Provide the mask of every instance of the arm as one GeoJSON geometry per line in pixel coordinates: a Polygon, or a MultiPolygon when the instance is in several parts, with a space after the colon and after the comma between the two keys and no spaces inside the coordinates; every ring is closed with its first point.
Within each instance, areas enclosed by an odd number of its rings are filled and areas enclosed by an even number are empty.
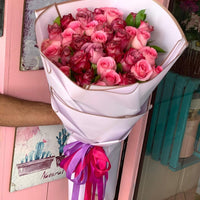
{"type": "Polygon", "coordinates": [[[50,104],[43,103],[39,102],[35,102],[24,100],[19,99],[12,97],[0,94],[0,126],[12,127],[21,126],[21,127],[26,126],[50,125],[61,124],[60,120],[57,116],[52,109],[50,104]]]}

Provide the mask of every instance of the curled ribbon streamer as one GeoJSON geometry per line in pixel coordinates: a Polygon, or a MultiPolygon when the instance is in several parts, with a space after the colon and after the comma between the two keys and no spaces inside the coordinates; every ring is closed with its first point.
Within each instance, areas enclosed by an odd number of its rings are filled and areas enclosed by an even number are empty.
{"type": "Polygon", "coordinates": [[[105,193],[106,183],[108,179],[108,172],[111,167],[111,165],[102,147],[94,146],[77,141],[66,145],[64,148],[64,153],[66,157],[61,161],[60,165],[66,172],[66,177],[74,183],[73,187],[72,200],[78,200],[79,194],[80,185],[86,183],[84,200],[94,200],[95,197],[96,187],[98,192],[98,200],[103,200],[105,193]]]}
{"type": "Polygon", "coordinates": [[[97,187],[98,195],[98,200],[103,200],[105,195],[106,183],[108,179],[108,171],[110,170],[111,166],[111,165],[108,158],[105,153],[105,152],[102,147],[94,146],[89,152],[87,156],[90,162],[89,161],[89,166],[88,175],[89,179],[87,180],[86,187],[85,196],[85,200],[91,199],[91,190],[93,190],[92,196],[92,200],[94,200],[95,196],[96,187],[97,187]]]}

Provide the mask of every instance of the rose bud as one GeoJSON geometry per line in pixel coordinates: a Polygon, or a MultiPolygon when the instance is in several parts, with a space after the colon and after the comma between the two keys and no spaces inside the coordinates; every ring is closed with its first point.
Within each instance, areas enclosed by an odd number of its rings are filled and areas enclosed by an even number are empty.
{"type": "Polygon", "coordinates": [[[61,34],[62,30],[60,26],[56,23],[52,24],[54,25],[50,25],[49,23],[48,27],[49,39],[52,40],[56,40],[61,41],[62,39],[61,34]]]}
{"type": "Polygon", "coordinates": [[[123,71],[128,72],[129,72],[132,66],[136,64],[139,60],[144,59],[144,56],[137,50],[133,48],[130,48],[125,54],[123,58],[120,63],[122,64],[122,67],[123,71]]]}
{"type": "Polygon", "coordinates": [[[78,10],[77,8],[76,19],[76,20],[80,21],[82,27],[84,27],[90,22],[93,20],[93,15],[92,11],[91,11],[86,8],[79,8],[78,10]]]}
{"type": "Polygon", "coordinates": [[[75,20],[71,13],[67,15],[64,15],[60,20],[62,29],[65,30],[70,22],[75,20]]]}
{"type": "Polygon", "coordinates": [[[90,64],[87,54],[82,50],[75,52],[73,56],[71,57],[69,62],[72,70],[73,71],[77,73],[82,73],[88,70],[89,69],[90,69],[91,64],[90,64]]]}
{"type": "Polygon", "coordinates": [[[149,63],[145,59],[141,59],[141,60],[136,63],[136,64],[132,66],[131,71],[137,80],[142,81],[146,81],[150,79],[153,73],[153,69],[149,63]]]}
{"type": "Polygon", "coordinates": [[[155,78],[159,73],[163,71],[163,67],[161,66],[156,66],[158,67],[153,67],[153,72],[150,78],[151,79],[155,78]]]}
{"type": "Polygon", "coordinates": [[[138,13],[131,12],[130,14],[132,15],[133,19],[134,22],[137,14],[138,13]]]}

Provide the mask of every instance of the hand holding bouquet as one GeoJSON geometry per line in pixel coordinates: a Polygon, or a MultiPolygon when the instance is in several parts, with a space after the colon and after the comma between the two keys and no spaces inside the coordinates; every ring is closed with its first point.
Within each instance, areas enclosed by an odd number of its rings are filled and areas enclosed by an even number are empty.
{"type": "Polygon", "coordinates": [[[145,21],[146,17],[145,10],[142,10],[137,13],[131,12],[125,19],[123,14],[119,9],[112,7],[102,7],[100,8],[96,8],[92,11],[87,8],[79,8],[74,16],[70,13],[56,18],[53,23],[48,25],[48,39],[44,40],[41,46],[41,50],[47,58],[49,58],[61,71],[77,84],[82,87],[92,84],[104,86],[127,85],[135,83],[139,81],[146,81],[153,78],[162,71],[162,66],[156,66],[156,59],[158,55],[157,51],[163,50],[161,48],[148,46],[148,42],[151,37],[151,33],[155,28],[145,21]]]}

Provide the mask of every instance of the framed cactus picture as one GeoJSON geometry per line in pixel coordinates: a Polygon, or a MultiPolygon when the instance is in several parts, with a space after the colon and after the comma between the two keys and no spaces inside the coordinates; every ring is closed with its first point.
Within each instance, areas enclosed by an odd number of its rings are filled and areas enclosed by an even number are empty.
{"type": "Polygon", "coordinates": [[[12,192],[20,190],[40,184],[66,177],[65,176],[65,172],[59,165],[63,157],[63,148],[65,144],[66,144],[70,134],[67,131],[62,125],[54,125],[50,126],[46,126],[26,127],[20,127],[16,128],[16,133],[14,149],[11,181],[10,188],[10,192],[12,192]]]}

